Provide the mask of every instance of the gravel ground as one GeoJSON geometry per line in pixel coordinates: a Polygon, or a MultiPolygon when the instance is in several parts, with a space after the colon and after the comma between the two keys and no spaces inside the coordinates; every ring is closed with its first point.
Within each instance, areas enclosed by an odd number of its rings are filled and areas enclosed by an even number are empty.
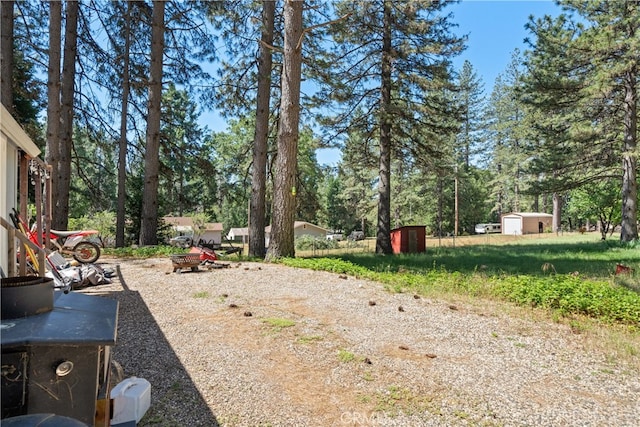
{"type": "Polygon", "coordinates": [[[296,269],[272,264],[230,263],[230,267],[196,272],[173,273],[169,258],[139,260],[106,259],[103,267],[113,267],[120,273],[111,284],[87,288],[83,292],[117,299],[120,303],[118,333],[114,357],[124,367],[125,375],[146,378],[152,385],[152,405],[139,426],[468,426],[637,426],[640,415],[640,376],[637,370],[584,347],[584,337],[565,325],[510,316],[491,306],[427,299],[408,294],[390,294],[379,284],[330,273],[296,269]]]}

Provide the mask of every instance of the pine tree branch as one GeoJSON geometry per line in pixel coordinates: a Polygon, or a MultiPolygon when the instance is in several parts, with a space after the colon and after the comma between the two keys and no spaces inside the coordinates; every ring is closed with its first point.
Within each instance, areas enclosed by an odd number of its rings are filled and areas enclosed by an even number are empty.
{"type": "Polygon", "coordinates": [[[303,31],[296,46],[296,50],[300,49],[305,33],[310,32],[315,29],[321,27],[331,25],[344,20],[353,14],[349,13],[341,17],[321,24],[314,25],[303,30],[303,31]]]}
{"type": "Polygon", "coordinates": [[[258,42],[262,45],[266,47],[266,48],[276,52],[283,53],[283,49],[278,47],[273,46],[267,43],[260,39],[257,39],[258,42]]]}

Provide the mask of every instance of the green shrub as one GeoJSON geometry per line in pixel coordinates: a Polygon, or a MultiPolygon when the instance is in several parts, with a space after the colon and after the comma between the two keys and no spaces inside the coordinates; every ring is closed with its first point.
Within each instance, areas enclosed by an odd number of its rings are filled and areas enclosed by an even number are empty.
{"type": "Polygon", "coordinates": [[[633,324],[640,324],[640,295],[628,289],[605,282],[587,280],[570,275],[555,275],[550,277],[512,276],[496,279],[495,294],[518,304],[557,310],[564,314],[581,314],[605,320],[633,324]]]}
{"type": "Polygon", "coordinates": [[[115,231],[116,216],[114,212],[107,211],[103,211],[79,218],[69,218],[68,223],[68,229],[73,230],[87,230],[94,229],[98,231],[98,236],[102,247],[111,246],[113,245],[115,238],[115,231]]]}
{"type": "Polygon", "coordinates": [[[347,274],[356,277],[373,277],[374,273],[363,267],[353,264],[353,263],[336,258],[284,258],[279,261],[285,265],[293,267],[306,268],[314,270],[335,272],[336,273],[347,274]]]}

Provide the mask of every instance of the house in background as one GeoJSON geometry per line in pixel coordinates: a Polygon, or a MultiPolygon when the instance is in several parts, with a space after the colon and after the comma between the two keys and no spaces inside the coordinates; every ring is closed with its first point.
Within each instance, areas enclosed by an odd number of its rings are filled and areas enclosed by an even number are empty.
{"type": "MultiPolygon", "coordinates": [[[[313,237],[322,238],[322,239],[326,238],[327,230],[314,224],[302,221],[294,221],[294,239],[295,239],[304,235],[309,235],[313,237]]],[[[271,225],[265,227],[265,238],[268,246],[269,241],[271,232],[271,225]]]]}
{"type": "Polygon", "coordinates": [[[529,212],[517,212],[503,215],[501,221],[502,234],[507,235],[518,235],[542,233],[546,231],[551,230],[553,215],[545,213],[529,212]]]}
{"type": "Polygon", "coordinates": [[[234,242],[240,242],[247,245],[249,236],[248,227],[242,228],[231,228],[226,236],[227,240],[234,242]]]}
{"type": "Polygon", "coordinates": [[[319,238],[326,239],[327,229],[318,226],[314,224],[302,221],[295,221],[294,226],[294,238],[296,238],[304,235],[308,235],[319,238]]]}
{"type": "Polygon", "coordinates": [[[222,223],[205,223],[204,230],[200,235],[196,235],[193,220],[191,217],[175,217],[167,216],[162,218],[166,224],[170,225],[176,235],[181,235],[192,236],[197,244],[197,240],[202,240],[208,243],[221,244],[222,242],[222,235],[223,227],[222,223]]]}
{"type": "Polygon", "coordinates": [[[221,223],[205,223],[205,229],[199,239],[203,240],[208,243],[221,244],[222,240],[223,224],[221,223]]]}
{"type": "Polygon", "coordinates": [[[193,227],[193,220],[189,217],[176,217],[166,216],[162,218],[167,225],[171,226],[172,230],[179,235],[187,235],[191,236],[194,232],[193,227]]]}
{"type": "MultiPolygon", "coordinates": [[[[308,235],[319,238],[325,239],[327,232],[327,230],[314,224],[302,221],[294,221],[294,239],[304,235],[308,235]]],[[[226,238],[231,241],[242,241],[243,244],[248,242],[248,234],[249,236],[248,228],[231,228],[226,238]]],[[[270,238],[271,227],[270,225],[265,228],[265,245],[268,246],[270,238]]]]}
{"type": "MultiPolygon", "coordinates": [[[[327,230],[323,228],[313,224],[307,222],[301,221],[294,221],[294,239],[305,235],[309,235],[313,237],[324,239],[326,238],[327,230]]],[[[265,228],[265,241],[267,248],[270,240],[271,229],[270,225],[265,228]]]]}

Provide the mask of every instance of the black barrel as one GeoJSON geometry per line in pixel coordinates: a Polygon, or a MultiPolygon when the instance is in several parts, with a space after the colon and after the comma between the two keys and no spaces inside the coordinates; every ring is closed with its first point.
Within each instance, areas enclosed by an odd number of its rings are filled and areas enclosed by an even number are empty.
{"type": "Polygon", "coordinates": [[[54,289],[52,278],[31,276],[16,276],[18,277],[1,278],[1,319],[10,319],[26,317],[33,315],[49,312],[53,309],[54,289]]]}

